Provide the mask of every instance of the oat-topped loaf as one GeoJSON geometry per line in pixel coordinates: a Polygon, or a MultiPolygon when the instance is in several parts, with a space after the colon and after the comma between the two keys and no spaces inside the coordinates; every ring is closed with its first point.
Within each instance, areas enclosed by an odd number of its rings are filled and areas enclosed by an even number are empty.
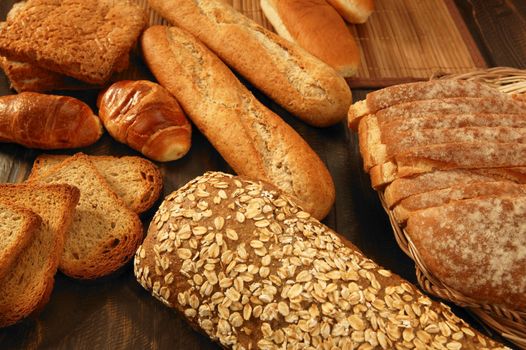
{"type": "Polygon", "coordinates": [[[124,0],[28,0],[26,4],[12,16],[7,19],[6,24],[0,30],[0,53],[10,59],[36,64],[41,67],[76,78],[89,83],[101,84],[108,80],[113,71],[120,65],[123,56],[127,55],[146,23],[145,11],[137,6],[129,4],[124,0]]]}
{"type": "Polygon", "coordinates": [[[363,256],[357,248],[302,210],[295,202],[272,185],[220,173],[207,173],[168,196],[153,219],[146,239],[136,253],[134,269],[138,281],[163,303],[184,315],[191,325],[225,347],[236,349],[396,349],[504,349],[499,345],[478,333],[457,317],[447,307],[424,296],[412,285],[363,256]]]}

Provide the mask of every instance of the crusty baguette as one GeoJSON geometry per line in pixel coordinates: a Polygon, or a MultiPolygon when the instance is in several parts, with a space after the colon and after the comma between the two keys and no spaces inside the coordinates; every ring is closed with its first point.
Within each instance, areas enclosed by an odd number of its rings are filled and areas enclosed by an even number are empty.
{"type": "Polygon", "coordinates": [[[439,207],[430,208],[414,212],[409,215],[406,231],[418,251],[424,266],[438,279],[455,290],[484,304],[504,305],[511,309],[522,310],[526,307],[526,195],[504,195],[455,201],[439,207]]]}
{"type": "Polygon", "coordinates": [[[342,77],[352,77],[357,73],[360,57],[358,45],[343,20],[335,9],[324,0],[289,0],[285,1],[275,0],[261,0],[260,5],[266,17],[279,35],[288,40],[294,42],[337,70],[342,77]]]}
{"type": "MultiPolygon", "coordinates": [[[[99,172],[104,178],[113,191],[123,200],[127,207],[137,213],[142,213],[151,208],[158,199],[161,193],[163,186],[162,176],[158,167],[151,162],[141,157],[129,156],[118,157],[110,156],[88,156],[99,172]]],[[[42,154],[37,157],[34,162],[28,180],[31,180],[43,174],[53,167],[70,157],[67,155],[56,155],[42,154]]]]}
{"type": "Polygon", "coordinates": [[[335,193],[333,181],[326,167],[309,145],[287,124],[279,117],[264,106],[241,84],[227,66],[194,37],[180,29],[173,27],[154,26],[146,30],[142,38],[142,47],[145,60],[158,81],[175,96],[189,117],[237,173],[269,181],[300,200],[306,209],[319,219],[325,217],[334,203],[335,193]]]}
{"type": "Polygon", "coordinates": [[[101,137],[103,132],[102,125],[98,117],[93,113],[88,105],[72,97],[25,92],[17,95],[0,96],[0,142],[14,142],[31,148],[50,149],[74,148],[87,146],[93,144],[101,137]]]}
{"type": "Polygon", "coordinates": [[[501,98],[505,95],[493,88],[481,83],[469,81],[446,79],[396,85],[372,92],[367,95],[366,99],[355,103],[350,108],[348,114],[348,119],[349,127],[354,129],[358,127],[358,123],[362,117],[369,114],[373,114],[383,109],[400,104],[417,101],[458,97],[472,97],[501,98]]]}
{"type": "Polygon", "coordinates": [[[0,189],[0,200],[30,209],[42,218],[43,223],[36,233],[33,241],[24,251],[16,262],[16,266],[0,281],[0,327],[11,325],[28,316],[45,305],[53,288],[54,279],[63,249],[67,231],[72,221],[76,205],[79,199],[79,192],[77,188],[65,185],[9,184],[1,184],[0,189]]]}
{"type": "Polygon", "coordinates": [[[202,0],[197,2],[192,0],[149,0],[149,5],[173,24],[188,31],[197,37],[227,64],[288,111],[310,124],[319,127],[332,125],[344,119],[352,101],[351,91],[344,79],[332,68],[307,52],[307,51],[259,25],[220,0],[202,0]]]}
{"type": "Polygon", "coordinates": [[[182,157],[189,151],[191,143],[191,126],[176,99],[160,85],[150,81],[142,80],[132,81],[124,80],[113,84],[106,90],[100,94],[97,103],[99,110],[99,115],[107,131],[118,141],[126,144],[153,160],[164,162],[176,160],[182,157]]]}
{"type": "Polygon", "coordinates": [[[104,84],[122,63],[123,57],[127,55],[146,23],[146,17],[143,9],[126,1],[98,0],[85,0],[81,2],[74,0],[51,1],[45,0],[28,0],[25,6],[8,18],[4,27],[0,29],[0,54],[12,60],[25,62],[93,84],[104,84]]]}
{"type": "Polygon", "coordinates": [[[220,173],[207,173],[168,196],[152,220],[147,237],[135,255],[134,272],[139,282],[158,299],[184,316],[192,326],[226,348],[241,349],[307,348],[332,349],[362,349],[429,348],[434,344],[442,344],[450,349],[505,349],[493,341],[483,336],[453,314],[448,307],[432,300],[420,293],[417,288],[363,256],[356,247],[302,210],[295,201],[270,184],[220,173]]]}
{"type": "Polygon", "coordinates": [[[71,277],[79,279],[93,279],[108,275],[118,270],[131,258],[143,235],[142,225],[137,214],[128,209],[118,196],[112,190],[85,154],[77,154],[61,163],[40,176],[32,179],[30,183],[64,183],[76,186],[80,189],[80,197],[79,204],[75,212],[73,222],[69,230],[60,264],[61,271],[71,277]]]}
{"type": "Polygon", "coordinates": [[[374,10],[374,0],[327,0],[339,13],[344,19],[350,23],[365,23],[374,10]]]}
{"type": "Polygon", "coordinates": [[[414,195],[401,200],[392,210],[395,217],[399,223],[404,224],[407,220],[410,214],[418,210],[441,206],[450,202],[458,200],[470,199],[480,197],[507,195],[526,195],[526,185],[522,184],[518,184],[508,181],[486,181],[484,182],[478,182],[453,186],[449,188],[431,191],[414,195]]]}
{"type": "Polygon", "coordinates": [[[26,247],[34,240],[36,233],[40,229],[41,218],[36,214],[30,210],[14,205],[0,202],[0,280],[11,270],[16,260],[26,247]]]}

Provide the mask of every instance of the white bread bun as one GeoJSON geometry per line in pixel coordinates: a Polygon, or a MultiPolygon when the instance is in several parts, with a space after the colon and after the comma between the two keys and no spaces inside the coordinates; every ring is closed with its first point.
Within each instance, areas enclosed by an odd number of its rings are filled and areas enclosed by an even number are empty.
{"type": "Polygon", "coordinates": [[[368,18],[374,10],[374,4],[373,0],[327,0],[340,14],[347,22],[352,23],[365,23],[368,18]]]}

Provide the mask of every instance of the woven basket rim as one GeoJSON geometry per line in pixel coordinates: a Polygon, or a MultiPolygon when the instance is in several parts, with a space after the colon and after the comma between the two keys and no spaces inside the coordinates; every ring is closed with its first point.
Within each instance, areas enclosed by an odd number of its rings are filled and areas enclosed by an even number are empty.
{"type": "MultiPolygon", "coordinates": [[[[483,304],[449,287],[433,276],[425,266],[418,251],[405,231],[398,223],[393,213],[388,207],[385,200],[383,191],[377,191],[381,203],[389,218],[398,245],[415,263],[417,279],[421,287],[428,293],[466,308],[476,317],[485,324],[496,331],[506,339],[526,350],[526,310],[512,310],[504,306],[492,304],[483,304]]],[[[453,79],[478,81],[494,87],[507,94],[526,94],[526,70],[506,67],[497,67],[495,68],[477,70],[469,73],[449,75],[434,76],[430,79],[453,79]]]]}

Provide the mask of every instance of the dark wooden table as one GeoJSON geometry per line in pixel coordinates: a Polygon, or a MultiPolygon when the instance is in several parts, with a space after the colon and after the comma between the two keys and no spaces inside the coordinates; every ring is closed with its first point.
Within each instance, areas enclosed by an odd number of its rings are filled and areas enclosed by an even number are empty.
{"type": "MultiPolygon", "coordinates": [[[[134,279],[130,265],[120,275],[92,283],[82,283],[57,274],[55,287],[50,302],[39,316],[0,331],[0,349],[218,349],[217,345],[195,332],[176,314],[148,295],[134,279]]],[[[324,222],[359,246],[366,255],[409,280],[415,282],[413,264],[396,245],[388,220],[375,194],[371,189],[367,175],[362,171],[356,136],[346,128],[345,123],[326,129],[314,129],[293,118],[260,93],[255,92],[256,96],[293,126],[309,143],[326,163],[335,181],[337,193],[336,205],[324,222]]],[[[507,66],[526,69],[526,0],[456,0],[460,11],[489,66],[507,66]]],[[[182,160],[160,165],[164,176],[164,195],[172,192],[191,179],[207,170],[231,171],[224,161],[199,132],[194,132],[192,149],[182,160]]],[[[22,182],[39,152],[8,144],[0,144],[0,182],[22,182]]],[[[135,153],[125,146],[118,144],[106,135],[96,144],[81,151],[90,154],[126,155],[135,153]]],[[[0,5],[0,18],[4,19],[14,0],[1,0],[0,5]]],[[[11,94],[6,79],[0,72],[0,95],[11,94]]],[[[75,94],[93,106],[97,92],[75,94]]],[[[354,100],[365,98],[367,90],[354,90],[354,100]]],[[[454,309],[457,313],[479,328],[475,321],[460,309],[454,309]]],[[[154,210],[141,216],[146,227],[153,214],[154,210]]]]}

